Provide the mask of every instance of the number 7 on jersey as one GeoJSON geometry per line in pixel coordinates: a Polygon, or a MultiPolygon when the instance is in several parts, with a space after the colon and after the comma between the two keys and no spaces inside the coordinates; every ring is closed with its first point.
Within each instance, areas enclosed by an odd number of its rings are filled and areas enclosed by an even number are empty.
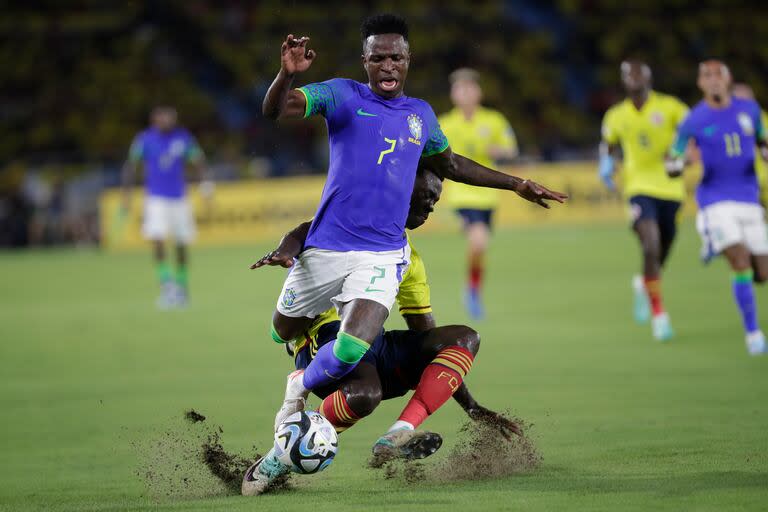
{"type": "Polygon", "coordinates": [[[382,150],[379,156],[377,163],[377,165],[380,165],[384,156],[385,155],[393,152],[395,147],[396,141],[396,139],[389,139],[385,137],[385,139],[384,137],[385,142],[389,143],[390,145],[389,149],[382,150]]]}

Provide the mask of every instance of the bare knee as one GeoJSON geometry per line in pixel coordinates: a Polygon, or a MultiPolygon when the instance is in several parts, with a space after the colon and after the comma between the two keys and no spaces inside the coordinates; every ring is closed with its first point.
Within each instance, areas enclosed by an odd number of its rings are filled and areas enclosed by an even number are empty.
{"type": "Polygon", "coordinates": [[[342,306],[340,313],[342,320],[340,332],[341,331],[361,340],[371,345],[380,333],[384,323],[388,316],[389,311],[386,307],[379,303],[368,299],[355,299],[342,306]]]}
{"type": "Polygon", "coordinates": [[[753,268],[751,255],[748,249],[742,244],[737,244],[729,247],[724,250],[723,253],[732,269],[737,272],[741,272],[749,270],[753,268]]]}
{"type": "Polygon", "coordinates": [[[379,405],[383,397],[381,387],[379,386],[366,384],[364,385],[357,385],[343,388],[343,392],[349,406],[356,415],[360,418],[370,415],[379,405]]]}
{"type": "Polygon", "coordinates": [[[276,310],[273,315],[272,324],[275,331],[282,340],[289,341],[299,337],[309,326],[311,319],[302,317],[299,318],[289,317],[283,315],[276,310]]]}
{"type": "Polygon", "coordinates": [[[469,243],[470,253],[475,256],[484,254],[488,246],[490,236],[489,231],[486,225],[481,223],[472,223],[467,229],[467,236],[469,243]]]}
{"type": "Polygon", "coordinates": [[[760,284],[765,283],[768,279],[768,255],[760,255],[752,257],[752,265],[754,272],[754,282],[760,284]]]}
{"type": "Polygon", "coordinates": [[[455,344],[470,352],[475,357],[479,351],[480,345],[480,336],[478,332],[467,326],[459,326],[460,331],[455,344]]]}

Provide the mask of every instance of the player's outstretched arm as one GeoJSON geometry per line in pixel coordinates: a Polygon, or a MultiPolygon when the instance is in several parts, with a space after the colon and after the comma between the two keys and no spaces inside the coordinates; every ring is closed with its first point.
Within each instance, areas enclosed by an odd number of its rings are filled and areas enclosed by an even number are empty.
{"type": "Polygon", "coordinates": [[[464,410],[472,420],[486,423],[498,429],[507,440],[511,440],[511,433],[522,437],[523,433],[521,425],[500,413],[493,411],[482,406],[474,399],[465,383],[462,383],[453,396],[454,398],[464,410]]]}
{"type": "Polygon", "coordinates": [[[551,207],[545,202],[550,200],[562,203],[568,198],[566,194],[550,190],[532,181],[502,173],[486,167],[468,158],[452,152],[449,146],[444,152],[423,158],[424,165],[432,170],[440,177],[453,181],[481,187],[515,191],[522,198],[540,205],[545,208],[551,207]]]}
{"type": "Polygon", "coordinates": [[[614,191],[616,188],[613,178],[616,168],[616,161],[619,151],[619,146],[615,144],[610,144],[606,141],[602,141],[599,146],[599,162],[598,171],[600,179],[601,179],[608,190],[614,191]]]}
{"type": "Polygon", "coordinates": [[[287,118],[300,118],[304,116],[306,105],[306,99],[302,93],[293,89],[293,83],[296,74],[306,71],[310,66],[316,56],[315,50],[307,49],[308,37],[296,38],[290,33],[281,46],[281,67],[275,79],[268,90],[262,105],[262,114],[270,119],[287,118]]]}
{"type": "Polygon", "coordinates": [[[300,254],[302,250],[311,225],[311,221],[307,221],[299,225],[284,235],[276,249],[268,253],[250,266],[250,269],[257,269],[263,266],[280,266],[286,268],[293,266],[293,260],[300,254]]]}

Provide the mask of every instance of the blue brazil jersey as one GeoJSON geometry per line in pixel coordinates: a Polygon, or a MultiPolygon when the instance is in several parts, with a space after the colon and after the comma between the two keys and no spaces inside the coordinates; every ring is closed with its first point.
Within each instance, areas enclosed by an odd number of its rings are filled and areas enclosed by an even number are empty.
{"type": "Polygon", "coordinates": [[[759,105],[754,101],[732,97],[730,106],[721,109],[712,108],[703,101],[696,105],[680,126],[676,142],[673,147],[673,153],[682,155],[690,138],[694,139],[700,151],[703,168],[703,174],[696,192],[697,204],[702,208],[714,203],[724,201],[734,201],[752,203],[759,203],[759,191],[755,168],[755,158],[760,158],[755,151],[756,140],[764,136],[759,105]]]}
{"type": "Polygon", "coordinates": [[[328,129],[330,152],[328,175],[319,206],[306,241],[306,246],[337,251],[387,251],[401,249],[407,243],[404,232],[416,170],[421,157],[440,153],[448,147],[448,143],[429,104],[422,100],[405,96],[389,99],[378,96],[365,84],[346,79],[334,79],[298,88],[306,97],[305,117],[317,114],[325,117],[328,129]]]}
{"type": "Polygon", "coordinates": [[[134,139],[129,152],[129,160],[136,162],[143,161],[145,165],[146,185],[148,195],[170,198],[182,198],[185,193],[185,165],[187,161],[197,160],[202,157],[202,152],[193,136],[186,130],[182,128],[176,128],[168,132],[163,132],[154,128],[150,128],[138,134],[134,139]]]}

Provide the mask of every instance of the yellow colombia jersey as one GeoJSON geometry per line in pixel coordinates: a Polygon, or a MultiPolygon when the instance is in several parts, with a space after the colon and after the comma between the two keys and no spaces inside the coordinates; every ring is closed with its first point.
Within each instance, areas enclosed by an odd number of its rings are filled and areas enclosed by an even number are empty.
{"type": "MultiPolygon", "coordinates": [[[[450,144],[452,151],[473,160],[487,167],[494,167],[494,162],[489,153],[489,147],[495,147],[517,149],[517,143],[515,135],[510,125],[500,112],[486,108],[480,107],[471,119],[467,120],[459,109],[455,109],[439,117],[439,123],[450,144]]],[[[499,194],[497,190],[477,187],[453,182],[445,182],[445,199],[453,208],[492,209],[497,206],[499,194]]]]}
{"type": "MultiPolygon", "coordinates": [[[[403,276],[397,296],[397,300],[401,314],[424,314],[431,313],[430,290],[427,280],[426,269],[423,261],[408,237],[408,242],[411,249],[411,263],[403,276]]],[[[340,319],[335,308],[331,308],[318,316],[303,337],[297,340],[294,349],[294,354],[298,354],[301,349],[309,342],[313,357],[317,351],[316,338],[319,330],[323,325],[340,319]]]]}
{"type": "Polygon", "coordinates": [[[623,152],[623,176],[625,196],[644,195],[666,200],[682,201],[685,197],[685,185],[682,179],[669,178],[664,167],[664,159],[675,138],[677,128],[687,114],[689,108],[675,97],[651,91],[643,107],[638,111],[630,99],[624,101],[610,108],[604,116],[602,128],[602,139],[609,144],[620,144],[623,152]]]}
{"type": "MultiPolygon", "coordinates": [[[[768,204],[768,166],[761,156],[760,151],[755,151],[755,169],[760,189],[760,197],[761,201],[764,205],[768,204]]],[[[768,126],[768,115],[765,111],[761,111],[761,121],[764,128],[768,126]]]]}

